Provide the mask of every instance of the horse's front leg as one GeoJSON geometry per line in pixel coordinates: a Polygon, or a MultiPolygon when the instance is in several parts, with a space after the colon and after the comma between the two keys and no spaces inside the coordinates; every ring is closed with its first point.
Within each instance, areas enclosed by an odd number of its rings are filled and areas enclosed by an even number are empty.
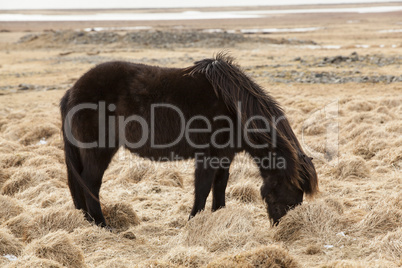
{"type": "Polygon", "coordinates": [[[203,161],[196,161],[195,178],[195,195],[194,204],[189,218],[194,217],[200,211],[204,210],[207,198],[211,189],[214,178],[216,173],[216,168],[215,170],[208,159],[203,161]]]}
{"type": "Polygon", "coordinates": [[[225,192],[227,185],[229,177],[229,168],[230,164],[226,166],[223,166],[216,172],[212,187],[213,191],[213,196],[212,211],[215,211],[223,207],[225,207],[225,192]]]}

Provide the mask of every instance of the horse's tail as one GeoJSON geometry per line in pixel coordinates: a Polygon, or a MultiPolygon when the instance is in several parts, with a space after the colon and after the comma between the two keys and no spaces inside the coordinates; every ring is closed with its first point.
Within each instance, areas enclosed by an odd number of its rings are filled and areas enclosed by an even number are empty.
{"type": "Polygon", "coordinates": [[[211,84],[218,98],[221,98],[229,109],[240,117],[243,127],[247,124],[246,121],[255,116],[256,119],[261,118],[268,120],[271,132],[272,133],[268,133],[257,130],[267,129],[266,123],[261,120],[252,120],[247,127],[256,130],[247,137],[255,144],[268,144],[278,155],[283,157],[286,161],[286,168],[282,170],[291,183],[301,189],[303,189],[304,183],[298,171],[303,171],[298,158],[298,150],[294,147],[293,137],[289,137],[286,132],[282,131],[281,125],[286,125],[290,126],[285,116],[283,111],[275,100],[270,97],[264,90],[249,78],[238,66],[234,64],[232,58],[223,53],[219,53],[214,59],[207,59],[197,62],[186,70],[187,74],[192,76],[198,73],[204,74],[207,79],[211,84]]]}
{"type": "Polygon", "coordinates": [[[60,106],[62,123],[62,132],[64,143],[65,160],[67,168],[67,172],[68,184],[75,206],[78,207],[77,200],[82,193],[78,192],[80,188],[79,186],[80,182],[80,174],[83,170],[83,166],[80,155],[79,148],[75,146],[68,140],[66,131],[71,131],[71,125],[67,118],[67,114],[69,109],[68,106],[70,91],[67,91],[63,97],[60,102],[60,106]]]}
{"type": "Polygon", "coordinates": [[[68,185],[71,193],[74,204],[77,208],[82,209],[79,207],[78,200],[83,198],[84,190],[94,199],[99,202],[100,202],[98,198],[91,192],[80,175],[83,170],[83,164],[81,160],[80,149],[70,141],[67,136],[67,130],[71,135],[71,122],[68,120],[67,115],[69,108],[69,101],[70,91],[67,91],[63,97],[60,102],[60,106],[62,123],[62,134],[64,142],[65,162],[66,162],[67,170],[68,185]]]}

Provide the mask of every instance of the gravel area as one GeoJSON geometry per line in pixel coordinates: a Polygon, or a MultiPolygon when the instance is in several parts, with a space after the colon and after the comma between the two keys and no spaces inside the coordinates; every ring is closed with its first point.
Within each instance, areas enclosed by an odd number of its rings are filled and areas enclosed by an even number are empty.
{"type": "Polygon", "coordinates": [[[387,83],[402,82],[402,75],[397,76],[393,75],[357,75],[354,71],[331,72],[298,71],[294,70],[289,71],[281,71],[271,72],[265,71],[259,74],[253,74],[254,77],[267,77],[270,81],[278,83],[298,83],[321,84],[332,84],[355,83],[387,83]]]}
{"type": "Polygon", "coordinates": [[[217,32],[215,33],[206,32],[199,30],[171,30],[165,31],[153,30],[151,31],[138,31],[122,33],[110,32],[59,31],[50,31],[39,34],[29,34],[21,37],[18,43],[29,43],[33,44],[38,43],[42,44],[45,43],[52,47],[60,45],[71,44],[83,45],[88,44],[114,44],[118,43],[123,45],[128,44],[135,44],[142,47],[169,48],[174,47],[232,47],[240,43],[252,42],[257,43],[300,45],[315,45],[316,43],[310,40],[300,40],[293,38],[285,39],[287,38],[275,39],[264,36],[251,36],[240,33],[217,32]]]}
{"type": "Polygon", "coordinates": [[[339,55],[331,57],[316,57],[312,56],[308,57],[298,57],[293,60],[297,62],[306,67],[324,67],[328,66],[351,67],[359,67],[367,65],[371,65],[381,67],[391,65],[402,65],[402,55],[392,56],[386,56],[381,54],[367,55],[359,55],[355,52],[354,52],[347,56],[339,55]]]}

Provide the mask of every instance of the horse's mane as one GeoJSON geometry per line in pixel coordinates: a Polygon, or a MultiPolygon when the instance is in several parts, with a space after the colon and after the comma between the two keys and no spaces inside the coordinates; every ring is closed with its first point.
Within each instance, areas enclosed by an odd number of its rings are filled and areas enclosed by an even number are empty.
{"type": "MultiPolygon", "coordinates": [[[[275,146],[275,150],[286,158],[287,164],[286,175],[290,179],[291,183],[303,189],[306,194],[314,194],[318,189],[317,176],[313,165],[310,158],[305,155],[282,109],[276,101],[262,88],[246,75],[236,63],[233,58],[226,53],[220,52],[214,58],[197,61],[193,66],[186,68],[185,73],[191,76],[198,74],[204,74],[207,79],[211,84],[218,98],[222,98],[228,109],[237,114],[241,119],[243,126],[251,116],[261,116],[269,120],[272,131],[276,131],[276,141],[268,132],[253,132],[249,139],[258,144],[267,143],[272,146],[275,146]]],[[[264,129],[266,126],[259,120],[252,120],[250,126],[254,129],[264,129]]]]}

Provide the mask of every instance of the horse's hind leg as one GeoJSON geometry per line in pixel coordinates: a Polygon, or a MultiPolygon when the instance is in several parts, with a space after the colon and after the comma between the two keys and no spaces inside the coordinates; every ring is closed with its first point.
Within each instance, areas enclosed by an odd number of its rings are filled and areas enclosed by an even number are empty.
{"type": "Polygon", "coordinates": [[[82,154],[83,158],[83,164],[84,168],[81,176],[86,186],[82,188],[85,196],[86,206],[87,220],[94,221],[96,225],[107,226],[101,209],[101,205],[99,199],[99,194],[102,182],[102,178],[104,173],[107,168],[110,161],[113,156],[114,152],[107,149],[89,150],[82,154]]]}
{"type": "Polygon", "coordinates": [[[216,170],[211,167],[209,163],[199,161],[197,164],[195,172],[195,198],[193,207],[190,216],[190,218],[195,216],[200,211],[204,210],[206,201],[208,196],[211,189],[212,183],[215,176],[216,170]]]}
{"type": "Polygon", "coordinates": [[[229,167],[221,168],[217,171],[214,179],[212,188],[213,190],[213,196],[212,211],[215,211],[225,206],[225,192],[227,184],[229,177],[229,167]]]}
{"type": "Polygon", "coordinates": [[[74,204],[76,208],[77,209],[86,211],[86,204],[85,197],[82,186],[78,183],[74,177],[74,180],[69,178],[69,182],[68,180],[70,190],[73,200],[74,204]]]}

